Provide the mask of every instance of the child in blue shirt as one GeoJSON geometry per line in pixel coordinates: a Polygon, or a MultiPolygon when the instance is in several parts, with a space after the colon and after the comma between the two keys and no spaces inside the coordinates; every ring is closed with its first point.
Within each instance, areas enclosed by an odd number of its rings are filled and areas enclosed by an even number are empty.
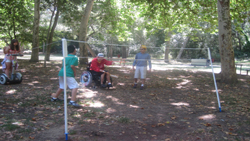
{"type": "Polygon", "coordinates": [[[147,69],[147,62],[149,62],[149,72],[151,72],[151,67],[152,69],[151,62],[151,56],[147,53],[146,52],[147,49],[145,45],[142,45],[140,49],[140,53],[137,53],[135,57],[135,59],[133,63],[133,69],[134,71],[134,66],[136,66],[136,68],[134,76],[134,84],[133,88],[136,88],[137,86],[137,81],[140,75],[140,78],[142,82],[140,89],[143,90],[144,88],[145,81],[147,69]]]}

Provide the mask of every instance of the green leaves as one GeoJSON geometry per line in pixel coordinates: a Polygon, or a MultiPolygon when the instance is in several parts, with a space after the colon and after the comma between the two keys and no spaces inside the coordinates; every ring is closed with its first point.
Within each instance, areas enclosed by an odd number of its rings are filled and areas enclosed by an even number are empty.
{"type": "Polygon", "coordinates": [[[22,34],[26,32],[32,31],[33,30],[29,28],[32,27],[33,11],[33,1],[29,0],[24,0],[26,1],[21,0],[11,1],[6,0],[2,0],[0,3],[0,11],[1,15],[0,19],[1,31],[0,38],[10,39],[15,38],[21,39],[21,41],[23,36],[22,34]]]}

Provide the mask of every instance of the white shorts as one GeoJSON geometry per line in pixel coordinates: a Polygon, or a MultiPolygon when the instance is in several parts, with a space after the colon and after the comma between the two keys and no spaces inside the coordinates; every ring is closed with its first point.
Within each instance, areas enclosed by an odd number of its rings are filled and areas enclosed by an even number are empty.
{"type": "Polygon", "coordinates": [[[134,78],[139,78],[139,75],[141,79],[145,79],[146,78],[147,68],[148,67],[139,67],[137,66],[135,71],[134,78]]]}
{"type": "Polygon", "coordinates": [[[6,59],[5,63],[6,62],[12,62],[12,60],[6,59]]]}
{"type": "MultiPolygon", "coordinates": [[[[74,79],[76,78],[70,77],[66,77],[67,87],[68,85],[69,89],[79,88],[79,86],[76,80],[74,79]]],[[[64,89],[64,78],[61,76],[59,76],[59,85],[60,89],[64,89]]]]}

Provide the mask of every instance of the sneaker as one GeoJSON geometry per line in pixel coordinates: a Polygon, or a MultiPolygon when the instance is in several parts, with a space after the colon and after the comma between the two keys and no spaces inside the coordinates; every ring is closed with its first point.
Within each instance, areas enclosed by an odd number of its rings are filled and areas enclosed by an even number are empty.
{"type": "Polygon", "coordinates": [[[51,101],[53,102],[57,102],[64,101],[58,98],[55,99],[51,98],[51,101]]]}
{"type": "Polygon", "coordinates": [[[107,84],[107,87],[113,87],[112,84],[107,84]]]}
{"type": "Polygon", "coordinates": [[[137,84],[134,84],[133,88],[136,88],[137,86],[137,84]]]}
{"type": "Polygon", "coordinates": [[[79,105],[75,102],[69,102],[68,104],[73,106],[76,107],[82,107],[79,105]]]}
{"type": "Polygon", "coordinates": [[[140,90],[143,90],[144,88],[144,86],[142,86],[141,85],[140,90]]]}
{"type": "Polygon", "coordinates": [[[101,85],[102,88],[106,88],[106,85],[104,84],[101,85]]]}

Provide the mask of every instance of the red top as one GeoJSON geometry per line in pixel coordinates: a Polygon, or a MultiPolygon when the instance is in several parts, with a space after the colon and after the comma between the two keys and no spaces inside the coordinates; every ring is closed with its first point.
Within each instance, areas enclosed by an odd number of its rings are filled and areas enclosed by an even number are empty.
{"type": "Polygon", "coordinates": [[[100,72],[100,68],[102,70],[104,70],[104,65],[112,65],[112,61],[107,61],[109,60],[104,59],[100,62],[98,62],[97,58],[94,58],[91,63],[90,70],[92,70],[96,72],[100,72]]]}

